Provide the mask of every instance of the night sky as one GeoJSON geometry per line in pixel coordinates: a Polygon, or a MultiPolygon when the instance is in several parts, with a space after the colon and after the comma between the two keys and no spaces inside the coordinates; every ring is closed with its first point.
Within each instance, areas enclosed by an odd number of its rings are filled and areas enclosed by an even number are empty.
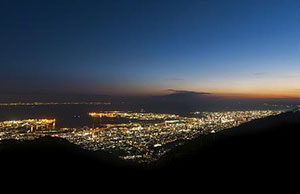
{"type": "Polygon", "coordinates": [[[1,0],[0,7],[0,93],[47,93],[131,95],[145,95],[162,94],[172,90],[181,90],[212,93],[216,95],[266,97],[300,97],[300,1],[292,0],[225,0],[158,0],[89,0],[28,1],[1,0]]]}

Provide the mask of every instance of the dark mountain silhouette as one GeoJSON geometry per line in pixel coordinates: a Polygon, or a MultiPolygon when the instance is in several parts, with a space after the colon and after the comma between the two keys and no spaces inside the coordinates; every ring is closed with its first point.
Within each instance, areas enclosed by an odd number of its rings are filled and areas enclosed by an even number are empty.
{"type": "Polygon", "coordinates": [[[30,141],[22,141],[10,140],[2,141],[0,145],[1,166],[4,166],[15,174],[38,173],[41,177],[45,174],[56,174],[61,172],[65,175],[77,176],[79,174],[82,176],[88,176],[91,174],[101,174],[101,177],[111,178],[122,177],[123,181],[136,180],[147,180],[155,178],[156,180],[175,179],[178,177],[191,177],[196,175],[204,179],[213,178],[224,178],[228,175],[233,175],[237,177],[244,177],[250,175],[255,175],[260,179],[268,177],[269,178],[279,173],[291,172],[295,174],[299,173],[299,167],[300,161],[298,156],[300,144],[300,112],[289,112],[283,114],[249,122],[232,129],[225,130],[219,133],[202,136],[188,142],[184,145],[176,148],[164,156],[158,161],[149,165],[141,165],[135,164],[121,160],[116,157],[105,152],[99,151],[94,152],[81,149],[79,146],[72,144],[65,140],[47,137],[30,141]],[[123,180],[125,174],[127,180],[123,180]]]}

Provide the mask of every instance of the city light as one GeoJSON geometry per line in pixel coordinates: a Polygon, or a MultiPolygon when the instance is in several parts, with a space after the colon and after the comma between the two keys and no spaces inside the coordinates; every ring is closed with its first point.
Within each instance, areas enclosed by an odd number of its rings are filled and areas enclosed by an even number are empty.
{"type": "Polygon", "coordinates": [[[30,102],[26,103],[22,102],[16,102],[12,103],[0,103],[0,107],[3,106],[41,106],[58,105],[109,105],[112,103],[108,102],[30,102]]]}
{"type": "Polygon", "coordinates": [[[187,116],[183,116],[172,114],[146,113],[113,111],[87,113],[92,118],[104,118],[111,119],[124,118],[126,121],[119,123],[99,123],[98,126],[89,127],[89,126],[74,128],[55,128],[56,119],[32,119],[16,121],[6,121],[0,122],[0,140],[7,139],[19,139],[24,140],[29,139],[33,139],[45,136],[58,137],[63,138],[88,150],[103,150],[126,160],[132,160],[138,162],[150,162],[158,159],[173,148],[183,144],[187,141],[210,133],[216,133],[222,130],[238,126],[243,123],[273,115],[281,114],[283,111],[274,111],[269,110],[265,111],[239,111],[217,112],[194,112],[187,116]]]}

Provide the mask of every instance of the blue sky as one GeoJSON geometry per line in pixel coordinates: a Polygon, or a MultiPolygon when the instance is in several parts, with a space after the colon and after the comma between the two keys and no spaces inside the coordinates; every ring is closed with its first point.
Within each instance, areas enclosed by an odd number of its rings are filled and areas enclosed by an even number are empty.
{"type": "Polygon", "coordinates": [[[144,0],[86,1],[77,0],[69,1],[7,1],[0,2],[0,62],[1,66],[0,79],[2,83],[0,89],[4,92],[47,92],[125,94],[148,94],[161,93],[171,88],[233,95],[265,95],[300,96],[300,87],[296,84],[300,79],[299,53],[300,49],[300,2],[295,0],[272,0],[232,1],[213,0],[149,1],[144,0]]]}

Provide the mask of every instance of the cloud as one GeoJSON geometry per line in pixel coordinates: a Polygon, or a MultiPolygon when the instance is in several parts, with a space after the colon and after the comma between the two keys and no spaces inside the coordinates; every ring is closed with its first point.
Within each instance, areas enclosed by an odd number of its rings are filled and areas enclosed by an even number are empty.
{"type": "Polygon", "coordinates": [[[284,74],[276,73],[260,72],[254,72],[256,73],[252,73],[252,77],[253,76],[256,78],[263,78],[267,77],[272,78],[277,78],[292,79],[300,78],[300,75],[298,74],[284,74]]]}
{"type": "Polygon", "coordinates": [[[265,77],[267,74],[266,72],[256,72],[252,74],[254,75],[253,76],[257,78],[265,77]]]}
{"type": "Polygon", "coordinates": [[[174,77],[165,79],[167,81],[184,81],[184,79],[179,77],[174,77]]]}
{"type": "Polygon", "coordinates": [[[171,92],[171,95],[177,94],[186,95],[211,95],[211,93],[205,92],[200,92],[185,90],[184,90],[169,89],[166,91],[171,92]]]}
{"type": "Polygon", "coordinates": [[[281,78],[294,79],[300,78],[300,76],[298,75],[282,75],[281,78]]]}

